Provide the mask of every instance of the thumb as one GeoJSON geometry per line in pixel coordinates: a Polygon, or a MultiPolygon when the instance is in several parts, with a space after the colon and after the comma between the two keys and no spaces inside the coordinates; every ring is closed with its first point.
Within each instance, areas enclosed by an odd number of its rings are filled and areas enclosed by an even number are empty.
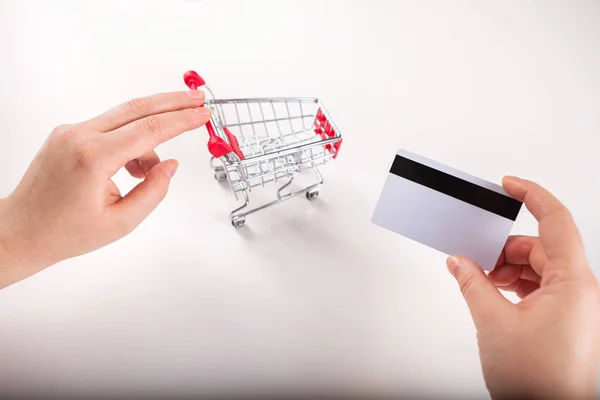
{"type": "Polygon", "coordinates": [[[465,258],[459,257],[450,257],[447,261],[448,269],[458,282],[461,291],[466,301],[475,324],[478,330],[492,322],[501,318],[501,314],[508,312],[511,303],[504,297],[490,280],[480,266],[473,262],[465,258]]]}
{"type": "Polygon", "coordinates": [[[122,215],[122,220],[128,232],[135,228],[160,204],[167,194],[170,182],[178,167],[178,162],[175,160],[166,160],[155,165],[148,173],[143,181],[136,186],[122,199],[115,205],[118,213],[122,215]]]}

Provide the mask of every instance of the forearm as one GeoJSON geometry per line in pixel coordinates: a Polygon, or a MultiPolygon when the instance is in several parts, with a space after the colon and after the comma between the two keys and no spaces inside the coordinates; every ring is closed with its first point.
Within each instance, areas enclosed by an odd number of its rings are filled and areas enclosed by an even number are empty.
{"type": "Polygon", "coordinates": [[[0,290],[11,284],[15,282],[14,277],[14,273],[16,267],[11,256],[0,246],[0,290]]]}
{"type": "Polygon", "coordinates": [[[12,231],[14,217],[8,209],[8,199],[0,199],[0,289],[4,288],[14,283],[27,277],[26,269],[22,265],[18,258],[13,253],[9,244],[14,239],[12,231]]]}

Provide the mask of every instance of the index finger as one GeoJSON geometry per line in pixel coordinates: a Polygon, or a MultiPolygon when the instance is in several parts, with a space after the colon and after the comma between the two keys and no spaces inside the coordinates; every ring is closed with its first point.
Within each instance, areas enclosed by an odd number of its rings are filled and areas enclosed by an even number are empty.
{"type": "Polygon", "coordinates": [[[129,161],[137,158],[155,149],[158,145],[183,133],[197,128],[203,125],[210,119],[211,113],[210,108],[200,107],[198,108],[176,111],[151,116],[138,120],[102,136],[101,144],[102,152],[113,161],[115,166],[119,168],[129,161]]]}
{"type": "MultiPolygon", "coordinates": [[[[549,260],[556,259],[572,261],[578,260],[583,254],[583,248],[579,232],[569,210],[549,192],[536,183],[514,177],[504,177],[503,186],[511,196],[523,202],[539,223],[540,241],[549,260]]],[[[571,262],[569,265],[579,264],[571,262]]]]}
{"type": "Polygon", "coordinates": [[[162,93],[147,97],[133,99],[113,108],[98,116],[83,123],[87,128],[102,132],[112,131],[135,121],[152,115],[198,107],[204,104],[205,97],[203,92],[198,90],[192,90],[187,92],[181,91],[169,93],[162,93]]]}

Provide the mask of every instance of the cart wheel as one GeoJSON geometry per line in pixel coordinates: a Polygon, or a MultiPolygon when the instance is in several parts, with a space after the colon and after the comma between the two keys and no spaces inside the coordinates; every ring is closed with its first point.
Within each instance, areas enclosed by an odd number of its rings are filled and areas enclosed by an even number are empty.
{"type": "Polygon", "coordinates": [[[236,218],[232,219],[231,224],[237,229],[238,229],[244,226],[245,222],[245,218],[241,217],[243,218],[236,218]]]}
{"type": "Polygon", "coordinates": [[[316,200],[318,198],[319,192],[318,190],[313,190],[315,191],[310,191],[306,192],[306,198],[310,201],[316,200]]]}
{"type": "Polygon", "coordinates": [[[215,172],[214,176],[217,181],[219,182],[223,182],[227,180],[227,175],[224,170],[219,170],[218,168],[215,172]]]}

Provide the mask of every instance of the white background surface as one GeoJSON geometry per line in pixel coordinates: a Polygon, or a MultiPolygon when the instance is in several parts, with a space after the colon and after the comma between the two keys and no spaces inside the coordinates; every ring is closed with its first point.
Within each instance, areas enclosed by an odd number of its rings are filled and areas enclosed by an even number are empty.
{"type": "MultiPolygon", "coordinates": [[[[86,119],[130,98],[184,88],[181,75],[190,68],[201,72],[219,97],[280,96],[316,96],[322,99],[345,136],[339,159],[322,169],[326,181],[317,204],[299,198],[250,217],[246,229],[237,233],[226,217],[235,204],[233,195],[215,182],[207,167],[206,132],[201,128],[157,149],[162,158],[177,158],[181,164],[165,203],[129,237],[100,251],[61,264],[0,292],[0,386],[5,393],[152,395],[205,393],[222,389],[323,389],[352,393],[385,393],[400,397],[487,397],[480,369],[474,327],[455,282],[446,271],[443,255],[372,225],[368,221],[396,149],[407,149],[497,183],[507,173],[540,181],[572,209],[587,244],[590,261],[599,272],[600,208],[598,137],[600,130],[600,3],[593,1],[241,1],[5,1],[0,2],[0,195],[9,195],[52,127],[86,119]]],[[[532,218],[525,211],[516,222],[515,233],[536,234],[532,218]]],[[[136,182],[120,173],[117,183],[126,189],[136,182]]]]}

